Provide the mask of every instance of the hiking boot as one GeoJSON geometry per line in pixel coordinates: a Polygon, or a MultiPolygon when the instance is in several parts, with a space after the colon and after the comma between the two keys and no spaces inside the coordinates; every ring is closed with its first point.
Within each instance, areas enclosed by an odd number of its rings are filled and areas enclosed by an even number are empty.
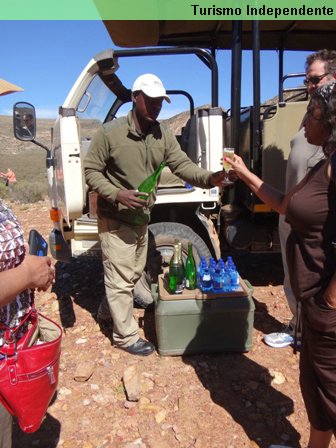
{"type": "Polygon", "coordinates": [[[147,341],[141,338],[140,338],[133,344],[125,347],[121,346],[117,347],[131,354],[136,355],[143,356],[147,356],[153,353],[155,349],[154,345],[147,341]]]}

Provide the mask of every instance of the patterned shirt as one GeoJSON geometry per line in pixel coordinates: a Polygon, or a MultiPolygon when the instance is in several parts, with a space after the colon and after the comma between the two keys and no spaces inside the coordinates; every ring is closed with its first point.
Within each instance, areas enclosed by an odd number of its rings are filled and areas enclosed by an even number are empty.
{"type": "MultiPolygon", "coordinates": [[[[0,198],[0,272],[14,268],[20,264],[23,260],[25,255],[24,238],[23,232],[19,221],[9,208],[8,208],[0,198]]],[[[0,324],[5,324],[6,326],[13,327],[17,326],[20,321],[32,304],[34,295],[32,290],[27,289],[16,296],[12,302],[4,307],[0,308],[0,324]]],[[[0,345],[4,330],[0,329],[0,345]]]]}

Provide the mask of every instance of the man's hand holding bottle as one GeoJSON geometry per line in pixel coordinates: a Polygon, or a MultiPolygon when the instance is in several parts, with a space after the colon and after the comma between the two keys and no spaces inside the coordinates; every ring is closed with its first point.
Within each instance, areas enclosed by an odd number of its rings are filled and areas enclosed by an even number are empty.
{"type": "Polygon", "coordinates": [[[119,190],[118,195],[117,193],[116,201],[119,202],[129,208],[134,210],[135,209],[145,207],[147,204],[147,200],[140,198],[144,196],[150,196],[146,193],[137,191],[138,190],[119,190]]]}

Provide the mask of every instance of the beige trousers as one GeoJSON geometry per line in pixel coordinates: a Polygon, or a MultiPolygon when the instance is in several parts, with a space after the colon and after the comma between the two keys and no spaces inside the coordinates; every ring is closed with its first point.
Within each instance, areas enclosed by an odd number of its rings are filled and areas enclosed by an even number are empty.
{"type": "Polygon", "coordinates": [[[113,338],[115,346],[121,346],[125,347],[131,345],[137,341],[139,337],[138,332],[138,325],[133,316],[133,291],[135,284],[139,279],[145,267],[146,262],[148,241],[147,225],[141,226],[131,226],[117,220],[98,217],[98,229],[101,243],[104,271],[104,277],[106,296],[109,308],[113,321],[113,338]]]}
{"type": "Polygon", "coordinates": [[[0,448],[11,448],[12,446],[12,417],[10,413],[6,410],[4,406],[0,403],[0,448]]]}

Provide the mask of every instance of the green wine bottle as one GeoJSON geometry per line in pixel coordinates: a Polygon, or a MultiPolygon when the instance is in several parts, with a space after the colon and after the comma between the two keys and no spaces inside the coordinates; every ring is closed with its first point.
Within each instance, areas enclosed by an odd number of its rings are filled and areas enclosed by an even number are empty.
{"type": "MultiPolygon", "coordinates": [[[[158,181],[158,179],[162,171],[165,166],[165,162],[161,162],[160,164],[155,171],[140,184],[138,188],[138,191],[148,193],[149,196],[152,192],[153,192],[158,181]]],[[[138,196],[138,197],[145,200],[149,198],[146,196],[140,196],[142,195],[138,196]]]]}
{"type": "Polygon", "coordinates": [[[185,266],[183,261],[182,252],[182,242],[180,241],[178,241],[179,259],[179,261],[182,267],[182,276],[181,285],[178,285],[178,289],[179,289],[183,290],[185,286],[185,266]]]}
{"type": "Polygon", "coordinates": [[[178,244],[174,244],[174,252],[169,265],[169,292],[172,294],[177,294],[182,293],[183,289],[182,285],[183,281],[183,268],[179,258],[179,249],[178,244]]]}
{"type": "Polygon", "coordinates": [[[185,268],[186,288],[190,290],[196,289],[196,266],[195,261],[193,255],[192,244],[188,242],[188,255],[186,261],[185,268]]]}

